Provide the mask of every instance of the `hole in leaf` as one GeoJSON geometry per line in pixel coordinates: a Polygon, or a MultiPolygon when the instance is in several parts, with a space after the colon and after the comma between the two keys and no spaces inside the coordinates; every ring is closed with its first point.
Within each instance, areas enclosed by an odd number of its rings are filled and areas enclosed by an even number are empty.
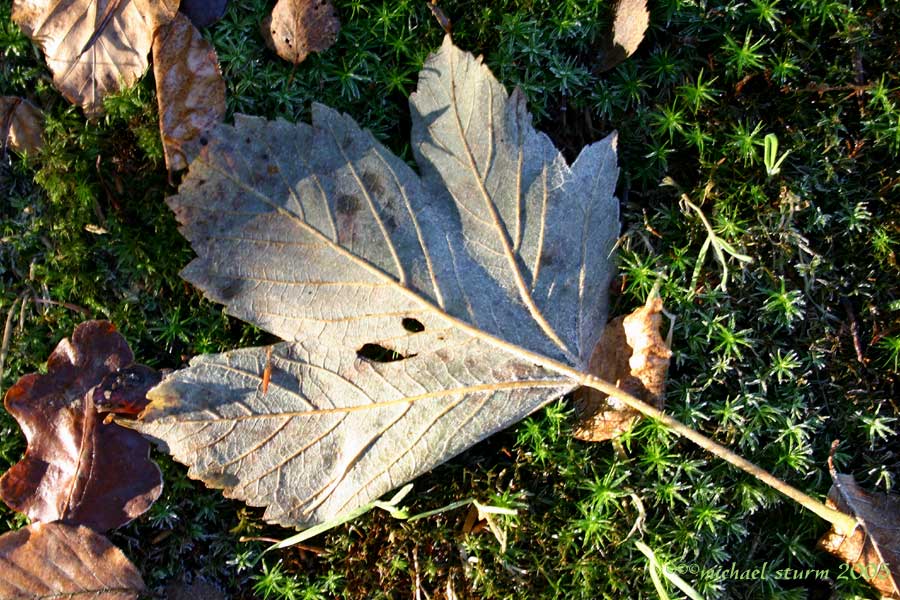
{"type": "Polygon", "coordinates": [[[421,332],[425,330],[425,326],[419,321],[415,319],[411,318],[403,318],[402,321],[402,325],[405,330],[412,333],[416,333],[421,332]]]}
{"type": "Polygon", "coordinates": [[[357,355],[359,358],[381,363],[395,362],[416,356],[415,354],[406,356],[384,347],[378,344],[367,343],[357,350],[357,355]]]}

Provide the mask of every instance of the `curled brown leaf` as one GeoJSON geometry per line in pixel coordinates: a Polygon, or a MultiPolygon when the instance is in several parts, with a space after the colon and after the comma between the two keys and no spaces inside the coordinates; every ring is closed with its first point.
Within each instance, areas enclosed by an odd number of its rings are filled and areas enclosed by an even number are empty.
{"type": "Polygon", "coordinates": [[[70,340],[64,339],[49,356],[47,374],[30,374],[21,378],[6,394],[5,407],[20,424],[28,442],[25,457],[0,478],[0,498],[13,509],[24,513],[34,521],[49,522],[58,520],[85,525],[101,531],[117,527],[145,512],[161,493],[162,483],[159,469],[149,458],[149,443],[139,434],[115,424],[105,424],[95,402],[95,396],[107,404],[106,409],[119,407],[135,403],[134,410],[140,410],[144,405],[138,401],[159,378],[143,373],[137,386],[127,386],[133,356],[126,342],[109,322],[90,321],[77,326],[70,340]]]}
{"type": "MultiPolygon", "coordinates": [[[[671,353],[667,343],[660,335],[662,301],[657,297],[628,315],[612,319],[607,325],[592,355],[589,368],[591,373],[609,381],[618,382],[621,389],[661,409],[665,387],[665,379],[671,353]]],[[[603,441],[616,437],[628,429],[639,416],[637,412],[629,408],[615,398],[591,389],[580,389],[575,393],[577,422],[573,432],[576,438],[588,441],[603,441]]]]}
{"type": "Polygon", "coordinates": [[[846,531],[836,525],[818,541],[821,548],[847,563],[886,598],[900,598],[900,500],[898,496],[867,492],[858,485],[852,475],[836,473],[829,459],[833,483],[828,495],[827,505],[856,518],[859,525],[851,531],[846,531]]]}
{"type": "Polygon", "coordinates": [[[0,563],[4,564],[0,572],[0,599],[90,598],[100,600],[127,600],[138,598],[146,589],[138,571],[119,549],[114,546],[103,536],[87,527],[55,523],[35,523],[27,527],[0,536],[0,563]]]}
{"type": "Polygon", "coordinates": [[[3,152],[8,148],[16,152],[32,154],[38,152],[43,145],[43,113],[31,103],[19,97],[3,96],[0,100],[0,142],[3,152]]]}
{"type": "Polygon", "coordinates": [[[265,19],[261,25],[261,31],[266,44],[282,58],[295,64],[302,62],[310,52],[319,52],[328,48],[335,42],[340,28],[340,24],[330,0],[279,0],[270,16],[265,19]]]}
{"type": "Polygon", "coordinates": [[[225,113],[225,85],[215,51],[186,16],[180,13],[169,23],[158,29],[154,37],[153,48],[154,72],[156,83],[160,117],[160,126],[167,168],[171,171],[182,170],[199,151],[203,133],[222,120],[225,113]]]}

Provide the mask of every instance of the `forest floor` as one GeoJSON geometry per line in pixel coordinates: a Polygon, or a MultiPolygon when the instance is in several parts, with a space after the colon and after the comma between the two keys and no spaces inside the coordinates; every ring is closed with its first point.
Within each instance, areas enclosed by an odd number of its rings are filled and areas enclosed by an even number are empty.
{"type": "MultiPolygon", "coordinates": [[[[441,0],[441,8],[452,18],[455,44],[483,58],[504,85],[524,90],[537,128],[548,133],[571,161],[582,146],[618,129],[622,226],[618,274],[612,286],[612,314],[625,314],[641,304],[657,280],[668,311],[677,316],[665,411],[818,498],[832,485],[826,463],[832,440],[841,439],[836,465],[870,491],[896,491],[900,474],[900,317],[900,160],[900,3],[841,0],[753,1],[653,0],[650,30],[637,53],[608,73],[596,70],[611,16],[609,2],[596,0],[441,0]],[[748,261],[701,252],[707,239],[750,257],[748,261]],[[779,150],[767,163],[764,137],[777,135],[779,150]],[[713,231],[682,200],[686,197],[703,212],[713,231]]],[[[639,539],[707,598],[875,598],[875,593],[815,545],[829,525],[759,483],[645,419],[614,443],[589,444],[572,439],[572,403],[564,398],[416,480],[403,504],[418,513],[468,498],[517,511],[498,520],[507,537],[505,550],[489,529],[465,531],[466,508],[407,523],[379,509],[296,547],[256,559],[265,542],[240,542],[241,536],[288,537],[292,532],[264,524],[260,513],[188,479],[185,467],[156,452],[167,488],[149,513],[111,535],[156,591],[175,581],[205,580],[238,598],[416,598],[416,586],[430,597],[491,598],[658,598],[639,539]],[[767,576],[739,582],[716,574],[765,566],[767,576]],[[785,568],[817,570],[794,580],[775,576],[785,568]]],[[[10,20],[11,0],[0,1],[0,95],[24,96],[47,112],[47,148],[28,160],[10,154],[0,166],[0,317],[25,293],[33,299],[16,319],[1,383],[4,391],[24,373],[41,370],[53,346],[86,317],[110,319],[130,342],[140,363],[176,369],[194,355],[271,342],[272,337],[225,314],[177,275],[193,254],[163,199],[177,190],[164,166],[151,73],[131,90],[107,100],[105,116],[91,123],[55,91],[40,53],[10,20]]],[[[425,58],[441,44],[443,32],[423,0],[335,0],[343,26],[335,46],[295,67],[264,48],[258,25],[272,5],[267,0],[232,0],[225,18],[204,32],[218,53],[227,86],[227,111],[307,121],[312,101],[346,112],[410,162],[408,99],[425,58]]],[[[0,473],[20,459],[25,442],[15,421],[0,410],[0,473]]],[[[0,531],[21,527],[25,519],[0,506],[0,531]]]]}

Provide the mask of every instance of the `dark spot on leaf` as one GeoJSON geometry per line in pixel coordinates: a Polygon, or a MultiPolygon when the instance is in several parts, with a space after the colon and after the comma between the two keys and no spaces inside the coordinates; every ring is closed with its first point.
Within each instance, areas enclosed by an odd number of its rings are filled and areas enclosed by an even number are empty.
{"type": "Polygon", "coordinates": [[[219,293],[223,300],[226,301],[230,300],[240,293],[243,285],[241,280],[234,279],[220,289],[219,293]]]}
{"type": "Polygon", "coordinates": [[[360,209],[360,200],[356,197],[344,194],[337,197],[335,201],[335,209],[340,214],[350,216],[354,215],[360,209]]]}
{"type": "Polygon", "coordinates": [[[201,146],[206,146],[209,142],[209,141],[205,136],[201,136],[199,139],[201,146]]]}
{"type": "Polygon", "coordinates": [[[357,354],[358,358],[365,359],[373,362],[386,363],[399,361],[416,356],[415,354],[405,356],[390,349],[384,347],[378,344],[367,343],[357,350],[357,354]]]}
{"type": "Polygon", "coordinates": [[[376,197],[382,197],[385,191],[380,179],[377,175],[366,170],[362,175],[362,181],[367,190],[376,197]]]}
{"type": "Polygon", "coordinates": [[[402,321],[402,325],[405,330],[412,333],[416,333],[421,332],[425,330],[425,326],[421,322],[416,319],[410,318],[403,318],[402,321]]]}
{"type": "Polygon", "coordinates": [[[228,473],[220,473],[210,472],[212,473],[203,474],[202,478],[208,487],[223,489],[233,488],[239,484],[240,480],[235,475],[228,473]]]}
{"type": "Polygon", "coordinates": [[[279,168],[275,165],[268,165],[267,170],[268,174],[273,175],[279,173],[279,168]]]}

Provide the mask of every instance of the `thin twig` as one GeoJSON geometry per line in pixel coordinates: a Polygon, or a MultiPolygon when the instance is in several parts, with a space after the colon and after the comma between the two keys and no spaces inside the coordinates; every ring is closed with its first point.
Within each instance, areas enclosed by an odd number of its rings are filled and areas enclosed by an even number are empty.
{"type": "Polygon", "coordinates": [[[846,297],[841,297],[841,302],[847,314],[849,323],[849,327],[857,360],[864,365],[866,364],[859,332],[859,324],[856,318],[851,304],[846,297]]]}
{"type": "Polygon", "coordinates": [[[583,374],[580,383],[585,386],[602,392],[614,397],[645,416],[658,420],[675,433],[690,440],[702,448],[751,475],[788,497],[830,523],[849,531],[856,527],[858,521],[853,517],[828,507],[821,502],[777,478],[767,471],[745,459],[724,446],[708,438],[652,406],[625,392],[604,380],[589,374],[583,374]]]}
{"type": "Polygon", "coordinates": [[[92,316],[89,310],[74,304],[65,302],[61,302],[46,298],[33,297],[31,300],[37,304],[42,304],[60,306],[80,313],[86,317],[92,316]]]}
{"type": "Polygon", "coordinates": [[[0,344],[0,397],[2,397],[2,380],[4,369],[5,361],[8,351],[10,343],[16,307],[24,295],[24,293],[14,300],[6,317],[2,341],[0,344]]]}

